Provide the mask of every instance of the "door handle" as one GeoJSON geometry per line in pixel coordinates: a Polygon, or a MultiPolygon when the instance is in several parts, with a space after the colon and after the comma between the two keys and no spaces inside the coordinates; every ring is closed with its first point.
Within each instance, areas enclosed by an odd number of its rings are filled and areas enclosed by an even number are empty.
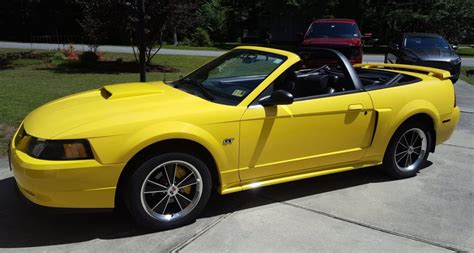
{"type": "Polygon", "coordinates": [[[363,105],[361,104],[352,104],[348,106],[348,111],[361,111],[363,109],[363,105]]]}

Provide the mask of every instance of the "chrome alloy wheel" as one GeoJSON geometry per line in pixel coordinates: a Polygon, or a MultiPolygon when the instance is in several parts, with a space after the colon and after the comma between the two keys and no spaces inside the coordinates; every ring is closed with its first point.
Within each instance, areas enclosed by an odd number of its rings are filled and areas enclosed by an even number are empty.
{"type": "Polygon", "coordinates": [[[142,183],[140,196],[142,205],[145,211],[153,218],[162,221],[171,221],[189,214],[196,206],[201,198],[203,189],[202,178],[196,167],[189,163],[181,160],[173,160],[161,164],[156,167],[150,172],[142,183]]]}
{"type": "Polygon", "coordinates": [[[414,170],[419,167],[422,162],[427,151],[428,142],[427,137],[424,131],[418,128],[411,128],[401,135],[401,136],[397,143],[394,154],[394,159],[395,163],[399,170],[405,172],[414,170]]]}

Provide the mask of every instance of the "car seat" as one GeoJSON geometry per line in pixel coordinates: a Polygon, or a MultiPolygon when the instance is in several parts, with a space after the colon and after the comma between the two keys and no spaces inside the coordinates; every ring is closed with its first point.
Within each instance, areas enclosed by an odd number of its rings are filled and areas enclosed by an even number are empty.
{"type": "Polygon", "coordinates": [[[311,96],[328,94],[332,94],[336,92],[336,90],[328,85],[331,78],[327,75],[317,73],[319,74],[312,74],[302,77],[297,83],[295,90],[295,97],[306,97],[311,96]]]}
{"type": "Polygon", "coordinates": [[[296,73],[294,71],[290,71],[288,72],[287,72],[285,77],[277,80],[274,85],[274,91],[279,90],[284,90],[288,92],[293,94],[297,77],[296,73]]]}

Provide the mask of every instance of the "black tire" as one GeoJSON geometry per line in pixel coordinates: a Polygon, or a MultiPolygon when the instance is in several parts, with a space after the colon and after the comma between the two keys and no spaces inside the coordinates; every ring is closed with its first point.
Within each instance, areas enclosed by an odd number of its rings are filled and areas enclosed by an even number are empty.
{"type": "Polygon", "coordinates": [[[396,179],[406,178],[415,176],[420,169],[425,165],[430,151],[431,143],[431,129],[421,122],[411,121],[400,126],[392,137],[385,153],[382,167],[389,176],[396,179]],[[421,146],[420,150],[415,148],[421,146]],[[406,153],[403,153],[406,146],[406,153]],[[415,136],[411,139],[410,135],[415,136]],[[424,143],[422,139],[427,140],[424,143]],[[415,139],[415,143],[411,140],[415,139]]]}
{"type": "Polygon", "coordinates": [[[132,218],[140,225],[151,230],[165,230],[181,226],[193,222],[202,211],[208,202],[212,186],[212,182],[211,175],[205,163],[198,158],[192,155],[183,153],[165,153],[152,158],[145,162],[132,173],[126,186],[126,204],[132,218]],[[179,183],[186,181],[184,184],[189,185],[194,175],[196,182],[193,186],[186,186],[190,193],[194,191],[194,196],[187,195],[180,187],[179,183]],[[177,179],[177,168],[180,170],[189,170],[189,174],[184,174],[181,179],[177,179]],[[173,177],[168,176],[173,170],[170,166],[175,168],[173,177]],[[147,190],[151,187],[156,187],[156,190],[147,190]],[[170,209],[178,210],[173,214],[170,209]],[[187,203],[186,197],[192,201],[187,203]],[[152,193],[156,191],[166,191],[164,192],[152,193]],[[156,200],[156,207],[152,208],[155,204],[154,200],[156,200]],[[173,180],[171,184],[166,182],[173,180]],[[202,181],[201,186],[197,183],[202,181]],[[164,209],[162,215],[160,210],[164,209]],[[182,165],[175,162],[182,162],[182,165]],[[169,214],[166,212],[168,207],[169,214]],[[189,175],[190,179],[186,179],[189,175]],[[169,216],[169,220],[165,217],[169,216]]]}

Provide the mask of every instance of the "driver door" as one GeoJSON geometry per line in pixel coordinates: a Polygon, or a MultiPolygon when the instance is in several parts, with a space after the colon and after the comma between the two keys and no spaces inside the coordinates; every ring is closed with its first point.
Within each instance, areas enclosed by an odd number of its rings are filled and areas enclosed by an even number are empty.
{"type": "Polygon", "coordinates": [[[374,128],[375,116],[371,100],[367,92],[354,92],[346,94],[339,94],[331,96],[299,100],[289,105],[267,106],[255,105],[248,107],[241,121],[240,166],[240,176],[242,181],[269,177],[286,173],[297,173],[304,170],[322,170],[329,166],[356,161],[361,159],[366,149],[370,144],[374,128]]]}

